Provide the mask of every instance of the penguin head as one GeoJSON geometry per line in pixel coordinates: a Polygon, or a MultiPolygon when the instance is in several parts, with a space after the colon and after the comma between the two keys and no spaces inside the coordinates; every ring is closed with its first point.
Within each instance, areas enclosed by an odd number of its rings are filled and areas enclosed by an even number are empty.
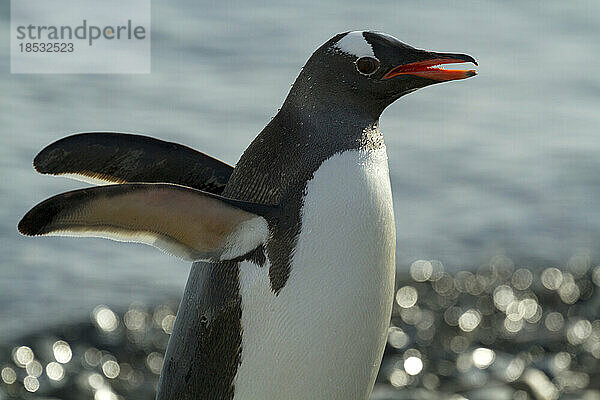
{"type": "Polygon", "coordinates": [[[304,93],[317,90],[328,102],[346,102],[358,105],[378,117],[386,107],[402,96],[423,87],[437,83],[466,78],[476,75],[475,70],[447,70],[438,67],[443,64],[458,63],[478,63],[470,56],[465,54],[432,52],[414,48],[385,33],[369,31],[351,31],[336,35],[318,49],[307,62],[294,86],[304,93]]]}

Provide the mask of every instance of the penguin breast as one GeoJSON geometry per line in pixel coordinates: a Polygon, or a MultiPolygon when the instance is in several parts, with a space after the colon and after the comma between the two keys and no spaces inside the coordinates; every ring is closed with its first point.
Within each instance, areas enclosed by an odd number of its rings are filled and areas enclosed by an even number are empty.
{"type": "Polygon", "coordinates": [[[271,290],[267,264],[262,267],[244,261],[240,267],[240,291],[242,298],[242,358],[235,380],[235,399],[367,399],[372,389],[383,353],[392,306],[395,264],[395,227],[386,151],[382,148],[350,150],[332,156],[321,165],[307,184],[301,212],[301,228],[293,254],[289,279],[277,295],[271,290]]]}

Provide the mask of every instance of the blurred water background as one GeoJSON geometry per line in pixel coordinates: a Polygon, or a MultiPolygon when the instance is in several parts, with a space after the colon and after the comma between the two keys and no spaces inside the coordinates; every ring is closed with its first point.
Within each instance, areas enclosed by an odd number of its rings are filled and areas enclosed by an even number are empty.
{"type": "MultiPolygon", "coordinates": [[[[17,235],[16,222],[30,207],[48,196],[83,186],[77,182],[37,175],[30,166],[34,155],[47,144],[74,132],[105,130],[141,133],[185,144],[233,164],[281,104],[300,69],[313,50],[337,32],[356,29],[383,30],[418,48],[472,54],[479,62],[477,78],[430,87],[405,97],[387,109],[380,123],[388,148],[397,224],[399,292],[389,346],[376,393],[379,398],[403,398],[395,387],[422,390],[418,398],[476,388],[496,379],[506,398],[557,398],[559,394],[600,398],[597,390],[600,331],[597,288],[600,272],[595,266],[600,247],[600,82],[596,70],[600,60],[600,2],[523,1],[399,2],[394,1],[208,2],[184,0],[152,3],[152,73],[148,75],[9,75],[8,2],[0,4],[0,29],[6,39],[0,43],[0,205],[0,365],[15,371],[15,385],[10,370],[0,380],[0,392],[23,397],[24,377],[33,375],[17,364],[29,360],[28,350],[17,351],[19,345],[49,347],[71,337],[74,356],[85,359],[86,349],[101,349],[84,368],[93,369],[97,395],[114,370],[101,368],[118,353],[135,358],[153,380],[170,322],[190,266],[147,247],[91,239],[25,238],[17,235]],[[124,314],[131,305],[142,314],[144,339],[133,339],[124,314]],[[119,326],[107,332],[98,321],[98,304],[106,304],[119,326]],[[533,386],[547,387],[539,371],[557,392],[537,393],[533,386]],[[502,375],[511,364],[515,377],[502,375]]],[[[49,351],[41,378],[55,385],[62,366],[55,352],[49,351]]],[[[486,398],[486,393],[469,392],[468,398],[486,398]]],[[[137,394],[126,398],[150,398],[151,394],[137,394]]],[[[112,397],[101,391],[100,399],[112,397]]]]}

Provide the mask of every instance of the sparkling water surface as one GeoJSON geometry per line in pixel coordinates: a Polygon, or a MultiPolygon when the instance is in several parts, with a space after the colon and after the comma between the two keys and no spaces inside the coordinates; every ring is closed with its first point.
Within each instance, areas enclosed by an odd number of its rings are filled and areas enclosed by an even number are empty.
{"type": "MultiPolygon", "coordinates": [[[[598,298],[594,291],[600,281],[596,263],[600,246],[600,85],[596,69],[600,60],[600,3],[594,1],[568,2],[451,2],[337,1],[208,3],[189,0],[153,3],[151,75],[9,75],[8,40],[0,42],[0,169],[0,251],[0,344],[6,344],[6,362],[0,357],[1,385],[13,379],[9,367],[22,387],[36,387],[37,363],[27,371],[15,364],[14,353],[28,336],[57,329],[45,348],[64,339],[81,358],[78,347],[61,336],[65,326],[78,325],[83,332],[104,332],[89,320],[99,303],[124,314],[132,304],[147,304],[146,316],[166,301],[178,303],[190,266],[145,246],[118,244],[97,239],[24,238],[15,231],[18,220],[32,205],[56,193],[82,187],[80,182],[37,175],[30,166],[34,155],[45,145],[71,133],[96,130],[135,132],[185,144],[233,164],[254,137],[276,112],[300,69],[313,50],[336,33],[353,29],[383,30],[418,48],[472,54],[479,62],[477,78],[437,85],[404,97],[386,110],[380,121],[388,149],[397,225],[399,288],[389,347],[376,396],[398,399],[405,385],[436,393],[450,377],[455,393],[497,368],[523,370],[512,382],[534,381],[550,376],[557,393],[570,393],[560,382],[580,382],[570,388],[580,391],[598,382],[598,298]],[[514,345],[525,333],[531,336],[530,345],[552,339],[556,347],[543,349],[558,370],[534,366],[514,345]],[[432,352],[432,334],[450,338],[444,354],[432,352]],[[451,299],[434,305],[421,303],[428,294],[451,299]],[[441,359],[453,365],[446,376],[439,371],[441,359]],[[492,277],[498,266],[509,265],[508,272],[492,277]],[[444,264],[443,275],[433,275],[439,262],[444,264]],[[494,333],[494,339],[482,339],[486,329],[494,333]],[[456,379],[462,373],[476,378],[456,379]]],[[[43,380],[60,376],[63,363],[49,356],[43,359],[43,380]]],[[[510,396],[538,396],[528,383],[508,387],[510,396]]],[[[8,38],[9,10],[6,1],[0,7],[0,31],[8,38]]],[[[106,381],[115,371],[111,363],[95,372],[106,381]]],[[[144,356],[162,353],[159,339],[144,356]]],[[[128,329],[119,315],[117,331],[126,336],[128,329]]],[[[164,335],[161,321],[152,326],[164,335]]],[[[103,389],[95,377],[95,392],[103,389]]],[[[525,346],[524,354],[538,354],[525,346]]]]}

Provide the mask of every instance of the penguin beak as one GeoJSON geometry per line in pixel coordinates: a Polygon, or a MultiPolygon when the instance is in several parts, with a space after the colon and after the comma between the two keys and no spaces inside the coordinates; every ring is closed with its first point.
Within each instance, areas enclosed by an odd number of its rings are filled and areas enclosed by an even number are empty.
{"type": "Polygon", "coordinates": [[[443,53],[423,52],[427,59],[406,64],[399,65],[393,68],[382,77],[383,81],[401,75],[411,75],[429,79],[439,82],[464,79],[474,76],[478,73],[474,70],[447,70],[439,67],[442,65],[454,63],[462,63],[469,62],[478,65],[474,58],[465,54],[443,53]]]}

